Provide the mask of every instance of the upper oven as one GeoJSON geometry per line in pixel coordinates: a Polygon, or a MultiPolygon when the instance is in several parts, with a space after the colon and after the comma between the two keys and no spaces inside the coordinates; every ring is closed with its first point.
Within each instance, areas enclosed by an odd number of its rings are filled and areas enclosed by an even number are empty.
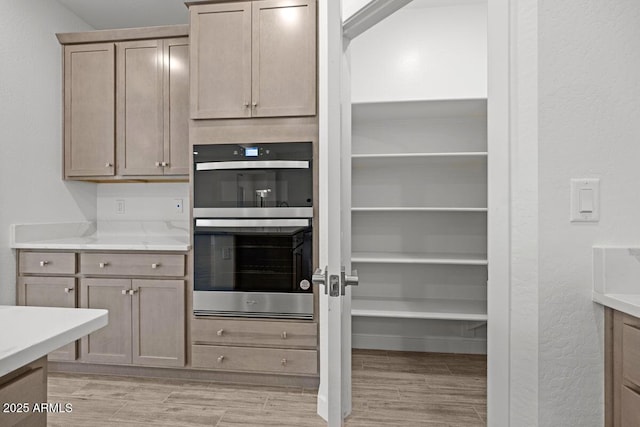
{"type": "Polygon", "coordinates": [[[194,145],[194,218],[252,217],[257,218],[312,218],[313,184],[313,150],[311,142],[291,143],[194,145]]]}

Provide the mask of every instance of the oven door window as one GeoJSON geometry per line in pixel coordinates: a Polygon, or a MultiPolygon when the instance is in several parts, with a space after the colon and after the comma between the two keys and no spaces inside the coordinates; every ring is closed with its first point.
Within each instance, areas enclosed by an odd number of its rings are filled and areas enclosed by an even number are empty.
{"type": "Polygon", "coordinates": [[[305,279],[311,281],[311,228],[293,231],[289,230],[277,232],[267,231],[221,231],[198,233],[194,234],[194,290],[199,291],[287,292],[304,292],[300,287],[300,282],[305,279]]]}

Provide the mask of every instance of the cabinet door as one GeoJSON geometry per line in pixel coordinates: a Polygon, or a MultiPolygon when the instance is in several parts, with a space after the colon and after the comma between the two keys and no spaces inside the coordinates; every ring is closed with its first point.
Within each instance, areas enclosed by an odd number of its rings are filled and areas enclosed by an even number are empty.
{"type": "Polygon", "coordinates": [[[133,363],[144,365],[167,366],[184,366],[185,360],[185,282],[181,280],[132,280],[132,288],[134,293],[132,314],[133,318],[133,363]]]}
{"type": "Polygon", "coordinates": [[[131,283],[130,279],[81,279],[80,307],[85,308],[108,309],[108,325],[101,329],[81,339],[81,360],[85,362],[124,364],[131,362],[131,297],[130,293],[131,283]]]}
{"type": "MultiPolygon", "coordinates": [[[[18,283],[18,304],[25,306],[76,308],[76,279],[64,277],[20,277],[18,283]]],[[[72,342],[48,354],[48,359],[53,361],[58,360],[75,360],[77,356],[76,343],[72,342]]]]}
{"type": "Polygon", "coordinates": [[[164,169],[164,175],[189,175],[189,151],[188,136],[189,114],[189,45],[188,38],[179,38],[164,40],[163,45],[164,69],[164,161],[166,165],[164,169]]]}
{"type": "Polygon", "coordinates": [[[251,117],[250,103],[251,97],[251,2],[242,2],[191,6],[190,11],[190,88],[191,118],[196,119],[229,118],[251,117]]]}
{"type": "Polygon", "coordinates": [[[163,171],[162,165],[164,152],[163,125],[163,75],[162,42],[157,40],[125,42],[117,43],[117,119],[118,175],[162,175],[163,171]]]}
{"type": "Polygon", "coordinates": [[[115,144],[115,64],[114,43],[100,44],[64,46],[64,129],[65,151],[65,176],[114,176],[115,144]]]}
{"type": "Polygon", "coordinates": [[[252,36],[252,93],[253,117],[279,116],[293,116],[314,115],[316,111],[316,5],[315,0],[266,0],[253,3],[252,36]]]}

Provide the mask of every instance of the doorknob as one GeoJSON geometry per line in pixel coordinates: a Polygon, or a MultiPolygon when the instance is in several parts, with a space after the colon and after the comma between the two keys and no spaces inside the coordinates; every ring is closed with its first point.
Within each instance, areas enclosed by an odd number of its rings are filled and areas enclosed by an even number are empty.
{"type": "Polygon", "coordinates": [[[346,286],[358,286],[359,282],[359,279],[357,270],[353,270],[353,271],[350,275],[346,274],[345,269],[346,268],[342,267],[341,276],[342,287],[341,288],[341,294],[345,296],[345,290],[346,286]]]}
{"type": "MultiPolygon", "coordinates": [[[[314,272],[312,276],[312,281],[315,285],[326,285],[327,283],[327,267],[325,267],[324,272],[322,268],[317,268],[314,272]]],[[[325,286],[325,294],[327,294],[327,287],[325,286]]]]}

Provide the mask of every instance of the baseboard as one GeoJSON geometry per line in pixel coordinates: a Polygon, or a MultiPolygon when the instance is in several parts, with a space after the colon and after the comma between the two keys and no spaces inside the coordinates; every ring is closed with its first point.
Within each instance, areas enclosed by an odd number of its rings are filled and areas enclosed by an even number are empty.
{"type": "Polygon", "coordinates": [[[486,354],[487,350],[487,340],[483,338],[447,337],[408,337],[392,335],[352,334],[352,347],[359,349],[372,349],[402,351],[413,351],[426,352],[449,353],[480,354],[486,354]]]}

